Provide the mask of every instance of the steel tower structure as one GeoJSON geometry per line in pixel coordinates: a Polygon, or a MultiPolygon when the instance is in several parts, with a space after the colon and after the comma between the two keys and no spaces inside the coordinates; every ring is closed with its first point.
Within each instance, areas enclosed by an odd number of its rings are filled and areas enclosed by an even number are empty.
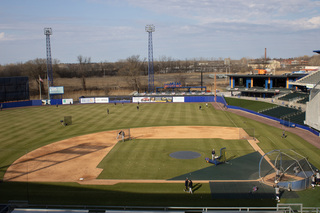
{"type": "Polygon", "coordinates": [[[154,76],[153,59],[153,49],[152,34],[155,30],[155,26],[151,24],[145,26],[145,31],[148,32],[148,92],[153,92],[154,90],[154,76]]]}
{"type": "Polygon", "coordinates": [[[53,86],[53,74],[52,67],[51,50],[50,39],[50,35],[52,35],[52,29],[50,28],[44,28],[44,33],[46,36],[46,46],[47,64],[47,75],[48,85],[48,89],[49,91],[49,86],[53,86]]]}

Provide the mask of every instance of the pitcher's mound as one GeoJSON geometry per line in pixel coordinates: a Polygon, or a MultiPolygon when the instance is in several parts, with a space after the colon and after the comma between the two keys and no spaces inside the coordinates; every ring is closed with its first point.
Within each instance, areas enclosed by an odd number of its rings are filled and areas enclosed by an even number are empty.
{"type": "Polygon", "coordinates": [[[178,159],[193,159],[197,158],[201,156],[201,154],[196,152],[190,151],[177,151],[179,152],[174,152],[170,154],[170,157],[178,159]]]}

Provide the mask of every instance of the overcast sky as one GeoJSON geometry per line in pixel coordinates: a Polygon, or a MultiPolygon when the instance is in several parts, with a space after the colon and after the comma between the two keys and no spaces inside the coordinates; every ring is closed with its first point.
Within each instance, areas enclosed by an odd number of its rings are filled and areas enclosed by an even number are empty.
{"type": "Polygon", "coordinates": [[[52,28],[51,42],[52,58],[64,63],[76,63],[78,54],[90,58],[94,62],[100,62],[104,61],[113,62],[134,55],[139,55],[142,59],[148,57],[148,34],[145,30],[145,25],[152,23],[155,27],[155,31],[152,35],[154,59],[156,60],[163,56],[181,60],[197,58],[217,59],[224,58],[239,59],[243,57],[256,58],[262,58],[267,47],[267,56],[271,58],[286,58],[307,55],[314,56],[313,50],[320,49],[320,0],[192,0],[0,0],[0,64],[23,62],[37,58],[46,58],[46,39],[43,30],[46,26],[52,28]]]}

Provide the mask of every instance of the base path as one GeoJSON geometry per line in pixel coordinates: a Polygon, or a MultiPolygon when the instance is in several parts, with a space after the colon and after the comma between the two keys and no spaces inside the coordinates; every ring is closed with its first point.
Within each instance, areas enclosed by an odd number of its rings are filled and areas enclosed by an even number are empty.
{"type": "MultiPolygon", "coordinates": [[[[30,152],[17,160],[10,166],[4,176],[4,181],[23,181],[46,182],[77,182],[85,184],[113,184],[121,182],[142,182],[146,183],[171,182],[164,180],[104,180],[96,179],[103,170],[97,167],[98,165],[114,146],[117,142],[116,137],[119,130],[113,131],[101,132],[67,139],[47,145],[30,152]]],[[[131,137],[138,139],[151,139],[200,138],[243,139],[246,134],[244,130],[240,128],[230,127],[204,126],[169,126],[164,127],[157,127],[135,128],[130,129],[131,137]]],[[[256,151],[257,146],[253,146],[256,151]]],[[[177,183],[178,181],[170,181],[177,183]]]]}

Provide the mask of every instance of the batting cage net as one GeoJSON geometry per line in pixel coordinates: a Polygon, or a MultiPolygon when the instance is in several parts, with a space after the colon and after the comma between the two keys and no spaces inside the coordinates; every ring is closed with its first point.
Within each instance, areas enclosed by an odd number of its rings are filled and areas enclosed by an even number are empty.
{"type": "Polygon", "coordinates": [[[274,150],[267,153],[260,159],[259,166],[259,176],[264,183],[270,185],[278,185],[283,188],[290,190],[301,190],[305,189],[310,186],[310,178],[314,173],[314,169],[310,163],[308,162],[307,158],[303,156],[292,150],[274,150]]]}
{"type": "Polygon", "coordinates": [[[117,135],[117,139],[118,141],[122,141],[123,142],[127,140],[131,140],[130,129],[130,128],[128,129],[123,129],[119,130],[118,134],[117,135]]]}

